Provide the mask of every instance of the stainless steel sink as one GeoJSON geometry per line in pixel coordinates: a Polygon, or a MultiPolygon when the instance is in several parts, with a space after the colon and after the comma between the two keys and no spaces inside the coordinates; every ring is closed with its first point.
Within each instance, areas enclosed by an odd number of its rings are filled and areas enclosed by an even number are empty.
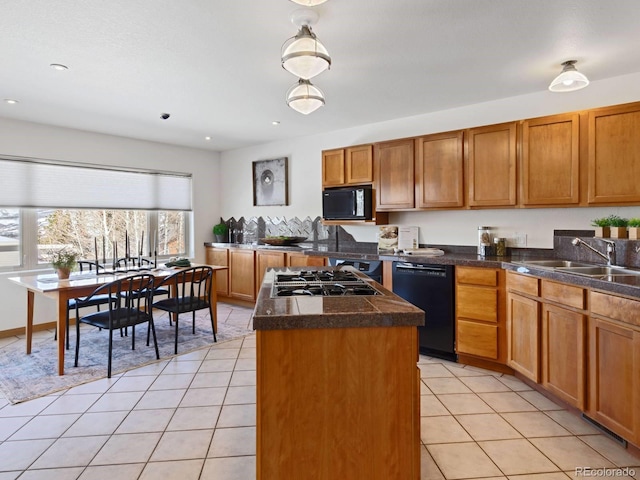
{"type": "Polygon", "coordinates": [[[583,267],[574,266],[570,267],[560,267],[555,269],[567,273],[595,277],[614,275],[622,275],[627,276],[631,275],[640,276],[640,270],[633,270],[622,267],[608,266],[591,266],[583,267]]]}
{"type": "Polygon", "coordinates": [[[551,259],[547,260],[530,260],[528,261],[514,262],[519,264],[535,266],[541,268],[553,268],[551,269],[560,268],[587,267],[591,267],[594,265],[590,264],[581,262],[577,262],[569,260],[564,260],[551,259]]]}

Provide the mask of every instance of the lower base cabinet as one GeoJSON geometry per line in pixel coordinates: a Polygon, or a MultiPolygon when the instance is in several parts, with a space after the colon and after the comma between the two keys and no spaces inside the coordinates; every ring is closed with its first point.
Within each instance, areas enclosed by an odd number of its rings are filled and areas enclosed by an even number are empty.
{"type": "Polygon", "coordinates": [[[507,324],[508,340],[508,365],[516,371],[535,382],[540,382],[540,302],[509,291],[507,298],[507,314],[508,320],[507,324]]]}
{"type": "Polygon", "coordinates": [[[256,298],[255,293],[255,254],[253,250],[249,249],[229,249],[229,296],[237,299],[254,302],[256,298]]]}
{"type": "Polygon", "coordinates": [[[586,351],[587,317],[583,314],[566,309],[551,305],[543,304],[542,309],[542,385],[557,397],[582,410],[586,409],[586,351]]]}

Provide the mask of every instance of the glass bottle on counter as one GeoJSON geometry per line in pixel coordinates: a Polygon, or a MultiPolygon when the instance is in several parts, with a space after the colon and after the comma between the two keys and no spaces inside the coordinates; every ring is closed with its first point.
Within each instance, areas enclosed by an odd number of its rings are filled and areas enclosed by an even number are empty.
{"type": "Polygon", "coordinates": [[[495,255],[498,256],[506,256],[507,252],[506,247],[506,238],[502,237],[496,237],[494,238],[495,250],[495,255]]]}
{"type": "Polygon", "coordinates": [[[491,232],[489,227],[485,226],[478,226],[478,239],[477,254],[482,256],[487,255],[489,250],[491,246],[491,232]]]}

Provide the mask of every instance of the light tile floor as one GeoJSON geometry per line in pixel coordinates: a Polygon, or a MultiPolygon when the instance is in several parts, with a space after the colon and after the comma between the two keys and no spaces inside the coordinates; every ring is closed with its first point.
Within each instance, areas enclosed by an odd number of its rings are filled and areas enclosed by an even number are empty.
{"type": "MultiPolygon", "coordinates": [[[[0,480],[81,480],[177,479],[251,480],[255,478],[256,392],[255,335],[245,337],[130,371],[111,379],[103,379],[13,406],[0,397],[0,480]]],[[[558,480],[576,477],[576,467],[604,468],[633,467],[635,480],[640,480],[640,458],[634,456],[585,421],[561,408],[514,377],[422,356],[419,364],[422,379],[421,404],[422,477],[429,480],[487,478],[534,480],[558,480]]],[[[219,321],[250,325],[251,309],[219,303],[219,321]]],[[[0,339],[0,348],[24,338],[0,339]]],[[[52,332],[40,332],[41,341],[51,341],[52,332]]],[[[615,470],[610,470],[605,477],[615,477],[615,470]]]]}

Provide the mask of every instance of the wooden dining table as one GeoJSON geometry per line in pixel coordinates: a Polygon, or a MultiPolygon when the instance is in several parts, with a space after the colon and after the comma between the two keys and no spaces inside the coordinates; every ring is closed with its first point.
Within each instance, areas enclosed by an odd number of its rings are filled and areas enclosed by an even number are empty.
{"type": "MultiPolygon", "coordinates": [[[[93,272],[73,272],[67,280],[59,280],[56,274],[45,274],[10,277],[9,280],[27,289],[27,319],[25,331],[26,335],[26,353],[31,355],[33,328],[33,319],[35,295],[39,294],[57,301],[57,333],[58,361],[58,375],[64,375],[65,342],[67,305],[70,299],[87,296],[100,286],[111,281],[138,273],[148,273],[160,280],[181,269],[177,267],[163,267],[161,264],[159,268],[148,270],[121,272],[97,275],[93,272]]],[[[214,327],[217,332],[217,302],[216,271],[229,269],[227,266],[208,265],[214,270],[211,285],[211,297],[214,327]]],[[[203,264],[192,264],[191,266],[200,266],[203,264]]]]}

